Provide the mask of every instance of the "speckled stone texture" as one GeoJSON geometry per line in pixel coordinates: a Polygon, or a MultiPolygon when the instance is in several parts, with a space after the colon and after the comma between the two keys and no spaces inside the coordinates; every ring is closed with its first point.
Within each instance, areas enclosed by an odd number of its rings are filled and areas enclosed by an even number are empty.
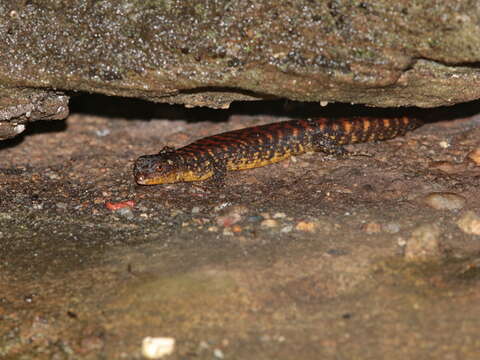
{"type": "MultiPolygon", "coordinates": [[[[476,1],[466,0],[439,1],[433,0],[388,0],[370,1],[348,0],[314,1],[305,0],[293,1],[198,0],[156,1],[117,0],[113,1],[71,0],[0,0],[0,97],[7,100],[0,102],[0,108],[6,115],[1,121],[18,118],[17,105],[29,99],[22,91],[48,91],[52,103],[58,101],[58,92],[82,91],[141,98],[159,102],[180,103],[190,106],[228,107],[232,101],[272,98],[285,98],[303,101],[343,102],[360,103],[376,106],[410,106],[431,107],[468,101],[480,97],[480,47],[475,45],[480,37],[480,10],[476,1]]],[[[5,138],[16,132],[16,123],[2,132],[5,138]]],[[[30,116],[29,120],[44,118],[44,112],[37,117],[30,116]]],[[[51,118],[59,117],[59,113],[52,113],[51,118]]]]}

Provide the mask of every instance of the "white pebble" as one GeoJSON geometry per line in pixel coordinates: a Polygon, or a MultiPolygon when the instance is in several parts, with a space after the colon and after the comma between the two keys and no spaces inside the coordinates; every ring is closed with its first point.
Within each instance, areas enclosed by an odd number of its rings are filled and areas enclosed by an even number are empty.
{"type": "Polygon", "coordinates": [[[14,128],[15,133],[18,134],[22,133],[25,129],[26,128],[24,124],[18,124],[20,125],[16,125],[14,128]]]}
{"type": "Polygon", "coordinates": [[[201,210],[200,207],[196,206],[192,208],[191,211],[192,214],[198,214],[200,211],[201,210]]]}
{"type": "Polygon", "coordinates": [[[214,211],[217,212],[231,205],[231,202],[225,202],[223,203],[222,203],[214,207],[214,211]]]}
{"type": "Polygon", "coordinates": [[[448,148],[449,146],[450,148],[450,144],[446,141],[442,140],[444,141],[441,141],[439,142],[439,146],[444,149],[448,148]]]}
{"type": "Polygon", "coordinates": [[[45,174],[48,178],[52,180],[56,180],[60,179],[60,176],[57,174],[51,171],[50,171],[45,174]]]}
{"type": "Polygon", "coordinates": [[[173,353],[175,345],[175,339],[170,337],[145,337],[142,342],[142,355],[149,359],[159,359],[165,356],[173,353]]]}
{"type": "Polygon", "coordinates": [[[476,212],[471,211],[467,211],[457,222],[457,224],[463,232],[468,233],[466,234],[480,235],[480,216],[475,213],[476,212]]]}
{"type": "Polygon", "coordinates": [[[111,132],[111,130],[107,128],[103,129],[95,130],[95,134],[100,137],[103,137],[109,135],[111,132]]]}
{"type": "Polygon", "coordinates": [[[213,352],[214,356],[215,357],[219,359],[223,359],[224,357],[223,351],[221,349],[216,348],[213,352]]]}

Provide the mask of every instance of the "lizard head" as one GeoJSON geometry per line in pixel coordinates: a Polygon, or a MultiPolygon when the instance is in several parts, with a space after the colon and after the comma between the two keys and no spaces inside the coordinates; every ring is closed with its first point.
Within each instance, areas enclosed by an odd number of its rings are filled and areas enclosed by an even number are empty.
{"type": "Polygon", "coordinates": [[[141,156],[134,162],[133,172],[135,180],[139,185],[151,185],[175,183],[176,182],[181,181],[181,176],[182,172],[179,165],[180,165],[179,159],[176,155],[174,149],[165,146],[158,154],[141,156]]]}

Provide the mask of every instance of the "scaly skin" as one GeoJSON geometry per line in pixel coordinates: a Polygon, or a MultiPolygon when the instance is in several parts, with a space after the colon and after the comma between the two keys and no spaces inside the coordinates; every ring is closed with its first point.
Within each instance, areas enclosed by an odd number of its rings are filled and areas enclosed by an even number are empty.
{"type": "Polygon", "coordinates": [[[176,150],[168,147],[163,148],[158,154],[141,156],[136,161],[134,167],[134,176],[137,183],[143,185],[151,185],[173,183],[187,181],[201,181],[211,178],[218,183],[222,183],[227,171],[249,169],[275,163],[306,152],[321,152],[333,154],[346,154],[342,145],[390,139],[405,133],[421,125],[419,120],[407,117],[397,118],[362,118],[321,119],[293,120],[242,129],[223,133],[200,139],[186,146],[176,150]]]}

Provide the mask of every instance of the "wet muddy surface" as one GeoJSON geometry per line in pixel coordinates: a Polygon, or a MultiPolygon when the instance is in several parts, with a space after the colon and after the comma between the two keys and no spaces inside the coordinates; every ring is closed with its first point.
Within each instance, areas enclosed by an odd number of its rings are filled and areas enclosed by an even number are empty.
{"type": "MultiPolygon", "coordinates": [[[[480,350],[480,286],[480,114],[480,104],[430,110],[428,124],[404,137],[380,143],[347,146],[368,155],[343,158],[312,153],[260,169],[230,173],[225,188],[213,189],[196,183],[143,187],[133,184],[132,163],[139,155],[158,152],[165,144],[177,147],[211,134],[290,118],[289,106],[266,102],[222,111],[192,110],[97,97],[97,107],[78,106],[65,122],[32,124],[23,137],[0,143],[0,357],[4,359],[142,359],[142,341],[146,336],[175,338],[176,343],[171,359],[387,359],[476,359],[480,350]]],[[[372,111],[362,108],[336,106],[335,111],[345,114],[372,111]]],[[[320,107],[313,112],[331,111],[320,107]]]]}

